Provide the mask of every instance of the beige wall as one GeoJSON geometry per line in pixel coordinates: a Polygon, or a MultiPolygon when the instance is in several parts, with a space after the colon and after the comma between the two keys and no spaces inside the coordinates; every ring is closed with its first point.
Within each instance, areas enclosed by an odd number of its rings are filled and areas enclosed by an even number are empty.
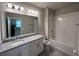
{"type": "Polygon", "coordinates": [[[49,36],[48,34],[49,38],[49,39],[53,39],[54,41],[55,35],[55,18],[54,20],[55,14],[54,16],[55,12],[56,11],[49,9],[48,10],[48,28],[49,36]]]}
{"type": "Polygon", "coordinates": [[[45,11],[45,36],[48,40],[49,37],[48,36],[49,31],[48,33],[48,8],[46,8],[45,11]]]}
{"type": "Polygon", "coordinates": [[[62,8],[58,10],[57,10],[55,15],[61,15],[74,12],[79,11],[79,4],[74,5],[70,6],[69,6],[62,8]]]}
{"type": "Polygon", "coordinates": [[[54,10],[52,10],[48,8],[46,8],[45,11],[45,35],[47,38],[48,39],[54,39],[55,31],[55,25],[54,14],[54,10]]]}
{"type": "Polygon", "coordinates": [[[44,19],[45,21],[45,10],[41,9],[39,13],[38,21],[39,25],[39,33],[45,35],[45,24],[44,26],[45,22],[44,19]]]}

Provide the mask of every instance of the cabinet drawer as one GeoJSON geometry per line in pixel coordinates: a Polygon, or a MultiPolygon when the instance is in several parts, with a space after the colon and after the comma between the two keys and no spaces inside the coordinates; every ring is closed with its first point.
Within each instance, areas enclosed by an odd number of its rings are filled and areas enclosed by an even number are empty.
{"type": "Polygon", "coordinates": [[[30,56],[30,44],[26,44],[20,47],[19,48],[21,52],[21,55],[24,56],[30,56]]]}

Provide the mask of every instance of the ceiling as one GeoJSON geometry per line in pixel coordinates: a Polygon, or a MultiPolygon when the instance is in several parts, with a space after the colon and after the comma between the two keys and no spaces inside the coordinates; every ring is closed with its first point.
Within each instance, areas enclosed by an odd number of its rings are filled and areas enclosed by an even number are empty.
{"type": "Polygon", "coordinates": [[[61,8],[73,5],[78,4],[79,4],[78,2],[28,2],[31,4],[41,8],[46,8],[47,7],[54,10],[57,10],[61,8]]]}

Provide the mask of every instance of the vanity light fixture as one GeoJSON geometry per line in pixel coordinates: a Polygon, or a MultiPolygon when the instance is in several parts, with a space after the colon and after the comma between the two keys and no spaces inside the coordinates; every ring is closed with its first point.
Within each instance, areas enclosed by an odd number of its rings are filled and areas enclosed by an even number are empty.
{"type": "Polygon", "coordinates": [[[22,7],[20,7],[20,10],[24,10],[24,8],[22,7]]]}
{"type": "Polygon", "coordinates": [[[11,3],[7,3],[7,7],[12,8],[12,4],[11,3]]]}
{"type": "Polygon", "coordinates": [[[29,9],[28,11],[29,13],[38,14],[38,11],[33,10],[29,9]]]}
{"type": "Polygon", "coordinates": [[[13,7],[18,10],[19,10],[19,7],[16,5],[13,7]]]}
{"type": "Polygon", "coordinates": [[[11,3],[7,3],[6,5],[9,9],[10,8],[18,10],[22,10],[23,12],[24,8],[25,7],[20,7],[17,5],[12,5],[11,3]]]}

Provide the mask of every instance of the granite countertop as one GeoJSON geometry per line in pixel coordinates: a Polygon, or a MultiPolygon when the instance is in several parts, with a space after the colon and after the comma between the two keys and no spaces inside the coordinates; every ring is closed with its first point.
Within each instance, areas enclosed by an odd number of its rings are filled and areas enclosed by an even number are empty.
{"type": "Polygon", "coordinates": [[[0,53],[8,50],[19,46],[33,41],[43,37],[45,36],[39,34],[37,35],[30,36],[28,37],[23,37],[25,38],[15,40],[10,42],[2,43],[0,45],[0,53]]]}

